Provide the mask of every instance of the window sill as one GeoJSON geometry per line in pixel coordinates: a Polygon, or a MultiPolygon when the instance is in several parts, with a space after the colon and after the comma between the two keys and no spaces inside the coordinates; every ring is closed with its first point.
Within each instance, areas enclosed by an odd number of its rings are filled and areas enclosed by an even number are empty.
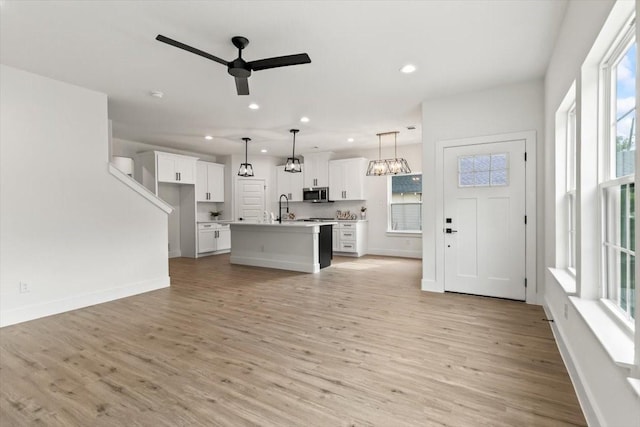
{"type": "Polygon", "coordinates": [[[422,236],[422,232],[418,231],[411,231],[391,230],[387,230],[385,235],[392,237],[420,237],[422,236]]]}
{"type": "Polygon", "coordinates": [[[564,290],[568,296],[573,296],[577,295],[577,291],[575,275],[571,274],[571,272],[565,269],[549,268],[549,271],[553,276],[557,282],[564,290]]]}
{"type": "Polygon", "coordinates": [[[631,370],[634,368],[634,348],[633,335],[629,335],[628,331],[613,318],[611,311],[601,300],[585,300],[571,295],[569,299],[582,318],[613,361],[619,366],[631,370]]]}

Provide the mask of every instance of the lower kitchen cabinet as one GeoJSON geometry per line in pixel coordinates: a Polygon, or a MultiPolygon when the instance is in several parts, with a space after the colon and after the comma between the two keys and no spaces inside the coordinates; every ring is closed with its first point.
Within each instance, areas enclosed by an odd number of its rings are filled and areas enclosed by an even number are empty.
{"type": "Polygon", "coordinates": [[[338,225],[334,226],[333,235],[333,251],[343,255],[360,257],[366,254],[367,242],[367,221],[340,221],[338,225]]]}
{"type": "Polygon", "coordinates": [[[229,251],[231,246],[230,228],[228,224],[206,223],[198,224],[198,255],[200,255],[214,252],[229,251]]]}

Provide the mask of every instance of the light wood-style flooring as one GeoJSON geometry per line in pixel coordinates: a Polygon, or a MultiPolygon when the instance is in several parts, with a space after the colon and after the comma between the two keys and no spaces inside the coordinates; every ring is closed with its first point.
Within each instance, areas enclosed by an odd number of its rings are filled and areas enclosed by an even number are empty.
{"type": "Polygon", "coordinates": [[[335,258],[333,266],[313,275],[229,264],[228,254],[200,259],[170,260],[171,288],[0,329],[0,426],[36,425],[59,426],[452,426],[545,426],[586,425],[577,399],[541,307],[516,302],[456,294],[436,294],[420,292],[421,261],[378,257],[335,258]]]}

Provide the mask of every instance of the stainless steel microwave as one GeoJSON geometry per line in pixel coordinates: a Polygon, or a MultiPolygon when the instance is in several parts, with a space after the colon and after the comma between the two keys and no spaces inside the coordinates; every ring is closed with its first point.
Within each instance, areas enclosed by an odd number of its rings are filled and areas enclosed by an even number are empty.
{"type": "Polygon", "coordinates": [[[313,187],[311,188],[303,188],[303,202],[309,202],[318,203],[329,202],[329,187],[313,187]]]}

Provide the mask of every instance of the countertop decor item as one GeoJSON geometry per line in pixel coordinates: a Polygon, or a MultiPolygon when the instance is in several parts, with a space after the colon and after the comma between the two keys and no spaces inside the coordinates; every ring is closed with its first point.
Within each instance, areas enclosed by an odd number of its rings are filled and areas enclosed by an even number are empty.
{"type": "Polygon", "coordinates": [[[218,218],[222,213],[222,211],[211,211],[209,212],[211,216],[211,217],[216,218],[218,218]]]}
{"type": "Polygon", "coordinates": [[[363,206],[362,206],[360,210],[360,216],[362,220],[366,219],[366,213],[367,207],[363,206]]]}

